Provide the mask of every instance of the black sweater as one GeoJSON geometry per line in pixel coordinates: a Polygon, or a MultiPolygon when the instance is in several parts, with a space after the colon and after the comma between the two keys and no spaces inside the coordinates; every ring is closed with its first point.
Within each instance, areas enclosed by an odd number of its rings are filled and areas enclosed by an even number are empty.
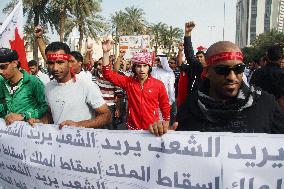
{"type": "Polygon", "coordinates": [[[262,94],[255,101],[252,106],[247,108],[243,109],[235,119],[226,119],[226,116],[222,122],[223,123],[210,122],[203,113],[200,108],[198,104],[198,95],[196,90],[193,94],[188,97],[186,101],[181,107],[179,111],[177,116],[177,120],[179,123],[177,130],[182,131],[190,131],[213,132],[223,132],[246,133],[259,133],[284,134],[284,114],[275,100],[274,96],[271,95],[266,92],[262,91],[262,94]]]}

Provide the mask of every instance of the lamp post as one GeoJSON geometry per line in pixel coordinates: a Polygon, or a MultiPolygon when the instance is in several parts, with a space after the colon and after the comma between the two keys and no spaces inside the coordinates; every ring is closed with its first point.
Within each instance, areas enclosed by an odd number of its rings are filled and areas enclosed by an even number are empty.
{"type": "Polygon", "coordinates": [[[226,16],[225,12],[226,8],[225,0],[224,1],[224,7],[223,11],[224,15],[223,14],[224,19],[223,28],[223,42],[225,39],[225,14],[226,16]]]}

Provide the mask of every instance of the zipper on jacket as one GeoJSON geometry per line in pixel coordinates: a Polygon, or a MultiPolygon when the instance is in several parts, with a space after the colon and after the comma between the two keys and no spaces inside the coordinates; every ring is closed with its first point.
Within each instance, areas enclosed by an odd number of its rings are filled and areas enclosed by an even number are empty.
{"type": "Polygon", "coordinates": [[[142,110],[143,101],[142,103],[143,93],[143,88],[144,84],[142,85],[141,86],[141,93],[140,102],[141,106],[140,111],[140,127],[142,127],[142,119],[143,121],[142,117],[142,112],[141,114],[142,110]]]}

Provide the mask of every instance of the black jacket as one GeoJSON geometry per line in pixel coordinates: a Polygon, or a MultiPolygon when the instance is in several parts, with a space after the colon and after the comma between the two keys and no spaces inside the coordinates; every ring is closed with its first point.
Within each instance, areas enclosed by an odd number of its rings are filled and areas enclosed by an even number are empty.
{"type": "Polygon", "coordinates": [[[187,62],[187,64],[182,64],[180,67],[180,69],[188,74],[188,87],[189,91],[188,94],[189,94],[193,91],[197,90],[201,84],[202,80],[201,79],[201,74],[203,70],[203,66],[202,65],[194,56],[194,51],[192,46],[191,37],[191,36],[187,37],[184,37],[184,51],[187,62]]]}
{"type": "Polygon", "coordinates": [[[259,69],[254,72],[250,81],[250,84],[259,87],[263,90],[268,92],[269,93],[274,95],[276,99],[277,99],[282,96],[284,96],[284,69],[281,69],[278,65],[270,63],[267,64],[267,65],[262,68],[259,69]]]}
{"type": "Polygon", "coordinates": [[[251,107],[246,108],[239,112],[238,116],[232,115],[233,119],[228,119],[224,116],[223,122],[213,122],[209,121],[201,110],[198,104],[198,95],[196,90],[192,95],[188,96],[186,102],[182,105],[177,115],[177,120],[179,124],[177,130],[182,131],[190,131],[213,132],[223,132],[246,133],[261,133],[284,134],[284,114],[275,100],[273,96],[263,91],[261,95],[257,98],[251,107]]]}

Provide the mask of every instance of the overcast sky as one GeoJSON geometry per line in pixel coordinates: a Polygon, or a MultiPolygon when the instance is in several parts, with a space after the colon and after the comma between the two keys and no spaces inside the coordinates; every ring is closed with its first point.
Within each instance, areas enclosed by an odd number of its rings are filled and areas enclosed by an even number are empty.
{"type": "MultiPolygon", "coordinates": [[[[236,13],[236,4],[237,0],[103,0],[101,7],[103,8],[102,15],[107,19],[116,11],[122,10],[126,7],[134,6],[138,8],[142,8],[144,11],[146,20],[150,23],[155,23],[162,22],[183,29],[185,21],[194,20],[196,23],[196,27],[193,33],[192,40],[195,47],[202,45],[207,47],[214,42],[222,40],[222,34],[224,23],[224,1],[225,3],[225,40],[235,42],[236,13]]],[[[11,0],[0,0],[0,6],[1,10],[11,0]]],[[[0,18],[0,22],[3,22],[4,17],[1,13],[0,18]]]]}

